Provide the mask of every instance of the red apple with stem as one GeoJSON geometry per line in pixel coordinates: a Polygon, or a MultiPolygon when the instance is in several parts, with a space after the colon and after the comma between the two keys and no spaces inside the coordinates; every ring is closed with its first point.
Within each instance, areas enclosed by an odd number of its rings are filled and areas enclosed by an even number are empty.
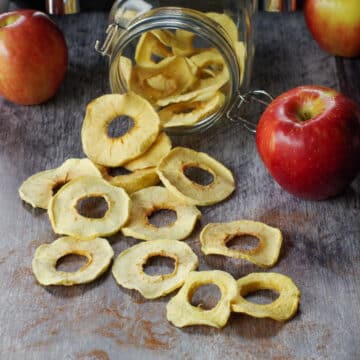
{"type": "Polygon", "coordinates": [[[55,95],[64,78],[67,68],[68,57],[67,46],[63,35],[57,26],[46,14],[31,10],[21,10],[0,14],[0,95],[15,103],[26,105],[38,104],[46,101],[55,95]]]}
{"type": "Polygon", "coordinates": [[[355,57],[360,55],[360,0],[306,0],[304,10],[306,22],[311,33],[321,48],[334,55],[349,57],[355,57]]]}
{"type": "Polygon", "coordinates": [[[341,193],[356,176],[360,170],[360,108],[352,101],[343,95],[331,89],[318,86],[302,86],[291,90],[279,96],[267,107],[258,124],[256,134],[256,144],[260,156],[271,175],[285,190],[301,198],[317,200],[325,199],[341,193]]]}

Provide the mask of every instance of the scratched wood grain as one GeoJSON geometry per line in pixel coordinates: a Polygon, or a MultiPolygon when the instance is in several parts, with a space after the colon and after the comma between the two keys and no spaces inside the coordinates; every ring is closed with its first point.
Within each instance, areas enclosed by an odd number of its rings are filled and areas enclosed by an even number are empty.
{"type": "MultiPolygon", "coordinates": [[[[205,327],[178,329],[166,322],[165,304],[170,297],[155,301],[146,301],[138,293],[120,288],[108,273],[93,284],[68,288],[56,287],[43,288],[36,283],[31,271],[31,260],[37,246],[55,239],[45,212],[31,209],[18,198],[17,189],[24,179],[35,172],[61,164],[66,158],[83,156],[79,136],[86,103],[109,90],[107,76],[107,62],[93,51],[94,40],[102,38],[107,15],[99,12],[82,14],[56,19],[66,35],[70,51],[70,64],[66,80],[56,97],[45,105],[30,107],[15,106],[0,98],[0,359],[7,359],[184,359],[255,359],[292,360],[327,359],[360,359],[360,347],[358,335],[360,321],[359,303],[360,293],[360,180],[356,180],[342,196],[323,202],[301,201],[282,191],[269,177],[257,155],[253,137],[241,128],[224,121],[205,134],[173,139],[174,144],[188,146],[211,154],[232,169],[237,179],[237,190],[229,200],[215,206],[202,208],[203,218],[188,242],[199,256],[201,269],[223,269],[238,277],[260,269],[247,263],[216,256],[201,256],[199,244],[199,230],[208,222],[233,220],[243,218],[260,220],[283,229],[285,239],[279,263],[271,270],[291,276],[302,292],[300,312],[291,322],[283,323],[234,314],[223,331],[205,327]]],[[[266,89],[275,95],[300,84],[321,84],[341,89],[360,103],[360,61],[336,59],[322,52],[311,39],[305,27],[301,13],[289,15],[259,14],[256,21],[256,36],[257,48],[252,87],[266,89]]],[[[135,240],[117,235],[110,239],[116,254],[134,244],[135,240]]]]}

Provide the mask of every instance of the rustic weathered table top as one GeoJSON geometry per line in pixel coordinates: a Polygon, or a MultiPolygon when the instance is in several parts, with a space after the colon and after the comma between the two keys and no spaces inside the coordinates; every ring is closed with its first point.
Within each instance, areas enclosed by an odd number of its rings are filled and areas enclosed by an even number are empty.
{"type": "MultiPolygon", "coordinates": [[[[22,181],[34,172],[57,166],[70,157],[82,157],[80,130],[86,104],[92,99],[109,91],[106,60],[93,51],[94,40],[102,39],[106,21],[106,13],[81,13],[83,14],[56,19],[66,35],[70,51],[70,63],[66,80],[56,97],[46,105],[29,107],[16,106],[0,98],[0,359],[9,359],[271,359],[275,360],[344,359],[360,359],[359,329],[360,325],[360,178],[342,196],[323,202],[301,201],[282,191],[268,175],[257,154],[253,136],[241,128],[225,122],[203,134],[173,139],[174,144],[179,144],[207,152],[220,160],[233,170],[237,180],[237,190],[229,200],[215,206],[204,208],[201,223],[187,242],[200,257],[200,269],[223,269],[238,277],[260,269],[247,263],[216,256],[202,257],[199,245],[199,230],[208,222],[227,221],[243,218],[263,221],[284,230],[284,242],[280,260],[272,270],[291,276],[302,292],[300,311],[292,321],[285,323],[233,314],[227,326],[221,330],[205,327],[176,328],[166,321],[165,305],[170,296],[156,301],[146,301],[136,292],[118,287],[109,272],[96,282],[84,286],[43,288],[35,282],[31,269],[31,262],[35,249],[41,244],[56,239],[45,211],[33,210],[19,199],[17,191],[22,181]]],[[[263,14],[258,16],[256,37],[257,47],[252,88],[263,88],[275,95],[301,84],[320,84],[340,89],[360,103],[360,60],[337,59],[322,52],[312,40],[306,29],[301,13],[289,15],[263,14]]],[[[117,235],[110,239],[116,254],[137,242],[117,235]]]]}

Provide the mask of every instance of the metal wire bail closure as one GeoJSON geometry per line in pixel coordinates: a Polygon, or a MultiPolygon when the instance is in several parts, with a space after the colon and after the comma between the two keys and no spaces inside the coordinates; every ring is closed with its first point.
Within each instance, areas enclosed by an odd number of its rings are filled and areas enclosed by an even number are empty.
{"type": "Polygon", "coordinates": [[[266,107],[273,101],[273,97],[267,92],[263,90],[253,90],[248,92],[243,95],[238,92],[233,102],[230,106],[228,112],[227,110],[226,116],[229,120],[235,123],[240,124],[246,128],[250,132],[254,134],[256,133],[257,122],[248,120],[248,116],[254,115],[250,108],[254,104],[258,104],[262,105],[266,107]]]}

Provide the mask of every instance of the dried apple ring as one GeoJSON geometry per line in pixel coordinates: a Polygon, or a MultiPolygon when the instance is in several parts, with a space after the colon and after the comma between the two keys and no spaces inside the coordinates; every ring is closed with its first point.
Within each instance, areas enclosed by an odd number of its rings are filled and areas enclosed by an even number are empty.
{"type": "Polygon", "coordinates": [[[99,169],[101,170],[103,177],[106,180],[112,185],[125,189],[128,194],[131,194],[141,189],[156,185],[160,182],[160,180],[155,167],[151,167],[142,169],[138,169],[128,174],[112,176],[109,173],[110,168],[101,166],[99,164],[99,169]]]}
{"type": "Polygon", "coordinates": [[[62,285],[69,286],[77,284],[82,284],[90,282],[102,275],[108,268],[114,255],[112,248],[106,239],[98,238],[86,241],[81,241],[73,237],[62,237],[49,244],[43,244],[37,248],[32,263],[33,272],[37,280],[40,284],[45,286],[52,285],[62,285]],[[87,262],[78,270],[74,272],[57,271],[56,266],[59,259],[69,254],[75,254],[87,257],[87,262]]]}
{"type": "Polygon", "coordinates": [[[144,154],[128,163],[124,164],[124,167],[129,170],[134,171],[139,169],[143,169],[153,167],[157,167],[163,157],[167,155],[170,151],[172,146],[170,138],[163,132],[161,132],[158,137],[154,143],[144,154]]]}
{"type": "Polygon", "coordinates": [[[47,170],[34,174],[24,181],[19,190],[20,198],[34,207],[37,207],[47,209],[49,202],[56,190],[66,183],[78,177],[87,175],[92,176],[97,176],[101,177],[101,174],[95,165],[88,159],[84,158],[85,159],[67,159],[62,165],[57,168],[47,170]]]}
{"type": "Polygon", "coordinates": [[[169,57],[173,55],[170,49],[166,46],[155,36],[149,31],[141,36],[136,47],[135,54],[135,59],[136,63],[142,66],[148,66],[150,67],[158,65],[153,59],[153,55],[158,57],[163,58],[169,57]]]}
{"type": "Polygon", "coordinates": [[[117,232],[128,219],[130,210],[130,199],[124,189],[110,185],[109,183],[102,179],[97,177],[80,177],[70,182],[60,189],[50,201],[48,211],[49,216],[54,232],[58,234],[63,234],[72,236],[86,240],[101,236],[111,235],[117,232]],[[92,197],[101,197],[106,201],[108,209],[103,217],[99,218],[91,218],[79,214],[77,208],[79,201],[92,197]]]}
{"type": "Polygon", "coordinates": [[[229,274],[225,272],[217,270],[199,272],[191,271],[187,277],[183,286],[175,296],[171,299],[167,305],[167,319],[178,327],[183,327],[193,325],[205,325],[220,328],[224,327],[227,322],[231,312],[231,305],[238,293],[238,288],[235,279],[229,274]],[[221,294],[221,298],[215,307],[209,310],[202,309],[201,307],[194,306],[190,303],[193,295],[201,285],[213,284],[219,287],[221,294]]]}
{"type": "Polygon", "coordinates": [[[201,72],[208,72],[209,69],[215,75],[205,78],[201,78],[186,92],[183,91],[181,94],[174,94],[160,98],[156,101],[156,105],[161,106],[166,106],[172,103],[175,103],[191,101],[199,101],[207,99],[215,94],[215,92],[225,85],[229,79],[229,72],[222,56],[216,49],[210,49],[202,52],[191,57],[187,62],[190,64],[201,72]]]}
{"type": "Polygon", "coordinates": [[[146,299],[155,299],[166,295],[178,288],[182,286],[190,271],[195,270],[198,265],[198,258],[189,246],[182,242],[171,240],[157,240],[159,241],[145,242],[141,243],[127,249],[121,253],[115,261],[112,270],[113,275],[117,283],[122,286],[129,289],[135,289],[141,293],[146,299]],[[149,258],[156,256],[160,256],[172,258],[175,262],[175,267],[172,273],[151,276],[144,272],[144,266],[149,258]]]}
{"type": "Polygon", "coordinates": [[[245,220],[241,220],[225,223],[211,223],[206,225],[201,232],[200,237],[202,247],[200,248],[205,255],[212,254],[217,254],[227,256],[238,259],[244,259],[262,267],[271,267],[277,262],[279,255],[282,242],[282,234],[280,230],[260,222],[245,220]],[[255,237],[260,241],[256,247],[249,250],[235,250],[227,247],[225,244],[235,237],[242,235],[250,235],[255,237]]]}
{"type": "Polygon", "coordinates": [[[191,67],[185,58],[179,56],[175,56],[163,60],[154,67],[142,67],[138,65],[133,68],[131,80],[131,90],[144,97],[149,101],[153,103],[162,98],[172,96],[177,96],[186,91],[194,84],[197,79],[196,78],[191,67]]]}
{"type": "Polygon", "coordinates": [[[207,100],[181,103],[172,104],[164,108],[159,111],[160,122],[162,126],[166,128],[180,126],[191,126],[195,124],[207,116],[217,111],[224,103],[225,98],[224,94],[218,91],[214,96],[207,100]]]}
{"type": "Polygon", "coordinates": [[[232,305],[232,311],[242,313],[259,318],[271,318],[278,321],[290,320],[296,313],[298,308],[300,296],[300,291],[291,279],[283,274],[275,273],[252,273],[237,280],[238,289],[238,294],[232,305]],[[279,292],[279,297],[274,301],[268,304],[257,304],[246,300],[244,297],[249,294],[260,290],[273,290],[279,292]]]}
{"type": "Polygon", "coordinates": [[[234,179],[231,171],[219,162],[205,153],[197,152],[191,149],[182,147],[176,147],[170,151],[168,155],[163,158],[158,168],[158,172],[160,179],[163,183],[172,193],[190,204],[202,206],[211,205],[221,201],[228,197],[234,191],[235,187],[234,179]],[[210,173],[214,180],[208,185],[202,185],[189,179],[184,172],[189,168],[193,167],[202,169],[210,173]]]}
{"type": "Polygon", "coordinates": [[[96,163],[107,166],[116,167],[121,165],[141,155],[153,144],[157,137],[159,132],[159,117],[149,102],[143,98],[133,93],[125,94],[114,94],[102,96],[94,100],[87,106],[86,115],[83,124],[81,134],[83,149],[87,156],[96,163]],[[128,116],[133,120],[134,125],[128,132],[123,135],[118,137],[110,138],[107,133],[108,127],[113,120],[121,116],[128,116]]]}
{"type": "Polygon", "coordinates": [[[158,186],[154,187],[149,187],[132,194],[131,199],[132,203],[130,217],[125,227],[122,228],[122,232],[125,236],[129,236],[143,240],[158,240],[162,239],[173,240],[180,240],[186,238],[193,230],[197,220],[201,217],[200,211],[194,206],[186,204],[171,193],[168,189],[158,186]],[[176,212],[177,218],[173,223],[167,226],[158,227],[151,224],[148,218],[154,212],[162,209],[167,210],[172,210],[176,212]]]}
{"type": "Polygon", "coordinates": [[[152,34],[164,45],[171,48],[174,55],[185,56],[189,56],[193,54],[196,50],[193,45],[193,42],[195,35],[194,33],[187,31],[178,29],[174,33],[168,30],[158,30],[160,29],[151,31],[152,34]]]}

